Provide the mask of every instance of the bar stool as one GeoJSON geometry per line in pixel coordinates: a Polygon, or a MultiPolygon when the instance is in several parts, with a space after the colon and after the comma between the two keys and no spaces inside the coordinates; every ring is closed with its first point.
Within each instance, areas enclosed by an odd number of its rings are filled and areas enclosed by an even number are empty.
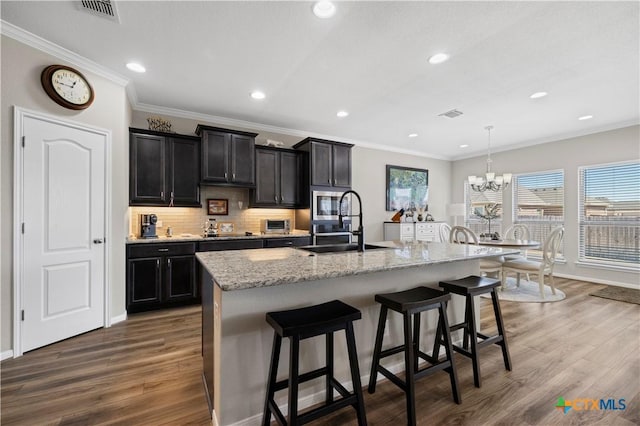
{"type": "Polygon", "coordinates": [[[441,370],[449,373],[454,402],[460,404],[461,400],[459,391],[451,341],[446,312],[446,304],[451,296],[441,291],[421,286],[413,289],[400,292],[376,295],[375,299],[381,306],[372,364],[370,379],[368,389],[369,393],[375,393],[376,381],[378,371],[406,393],[407,424],[416,425],[415,396],[415,380],[441,370]],[[446,352],[446,359],[438,360],[438,355],[430,356],[420,350],[419,342],[420,334],[420,312],[438,309],[439,317],[435,339],[438,343],[442,339],[444,343],[446,352]],[[402,314],[404,323],[404,344],[382,351],[382,345],[388,309],[402,314]],[[381,359],[404,351],[405,363],[405,380],[403,381],[380,364],[381,359]],[[432,365],[419,369],[418,365],[419,358],[428,362],[432,365]],[[411,316],[413,316],[413,334],[412,331],[411,316]]]}
{"type": "Polygon", "coordinates": [[[272,413],[280,425],[299,425],[304,424],[337,410],[350,405],[356,410],[359,426],[367,425],[353,327],[353,321],[361,319],[361,311],[338,300],[325,303],[298,309],[266,313],[266,320],[275,329],[274,337],[262,425],[269,426],[272,413]],[[303,374],[299,374],[299,341],[323,334],[326,336],[326,366],[303,374]],[[333,332],[345,329],[348,354],[354,391],[350,394],[334,377],[333,332]],[[298,414],[298,384],[326,375],[326,396],[324,405],[303,414],[298,414]],[[290,362],[288,379],[277,381],[277,373],[282,337],[290,338],[290,362]],[[274,400],[274,392],[289,388],[288,403],[288,422],[274,400]],[[334,400],[333,393],[334,389],[341,395],[340,399],[334,400]]]}
{"type": "MultiPolygon", "coordinates": [[[[480,371],[478,349],[493,344],[501,346],[505,368],[511,372],[511,363],[505,331],[498,299],[496,289],[501,286],[501,282],[495,279],[477,276],[469,276],[458,280],[442,281],[438,284],[447,293],[453,293],[464,296],[466,300],[465,318],[464,322],[450,326],[450,332],[460,329],[464,330],[462,346],[452,345],[455,351],[472,359],[474,383],[477,388],[481,387],[480,371]],[[490,336],[477,332],[473,297],[490,292],[498,331],[498,335],[490,336]],[[479,343],[478,337],[482,339],[479,343]]],[[[436,341],[434,352],[437,357],[440,342],[436,341]]]]}

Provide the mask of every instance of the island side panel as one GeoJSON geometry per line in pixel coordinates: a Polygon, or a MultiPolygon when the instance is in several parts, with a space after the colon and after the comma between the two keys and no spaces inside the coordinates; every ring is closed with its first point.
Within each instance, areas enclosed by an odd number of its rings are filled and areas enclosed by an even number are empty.
{"type": "Polygon", "coordinates": [[[216,417],[214,424],[220,424],[219,418],[220,408],[220,343],[221,338],[220,325],[220,312],[221,290],[206,269],[200,266],[201,272],[202,320],[202,345],[203,367],[203,381],[205,388],[205,395],[211,411],[212,418],[216,417]]]}
{"type": "MultiPolygon", "coordinates": [[[[368,383],[380,305],[374,302],[374,294],[403,290],[421,285],[437,288],[439,280],[460,278],[479,273],[479,261],[474,259],[447,263],[313,281],[235,291],[223,291],[220,304],[222,321],[220,349],[220,382],[216,396],[220,398],[220,411],[216,410],[221,426],[237,423],[259,425],[261,419],[273,339],[273,330],[265,321],[266,312],[302,307],[337,299],[356,307],[362,311],[362,319],[355,322],[354,326],[362,383],[368,383]]],[[[304,340],[301,344],[300,373],[325,365],[325,342],[323,336],[304,340]]],[[[336,332],[334,338],[336,377],[351,390],[344,332],[336,332]]],[[[322,378],[301,385],[299,406],[303,408],[323,401],[324,393],[322,378]]],[[[422,349],[430,354],[437,320],[436,311],[422,315],[422,349]]],[[[385,334],[385,347],[402,343],[402,316],[390,312],[387,326],[389,331],[385,334]]],[[[454,295],[448,309],[450,322],[461,322],[464,317],[464,298],[454,295]]],[[[284,338],[280,357],[279,380],[287,376],[289,361],[289,340],[284,338]]],[[[393,371],[403,371],[403,359],[401,354],[388,358],[385,364],[393,371]]],[[[287,391],[276,393],[276,400],[281,408],[286,406],[287,391]]],[[[454,336],[454,340],[462,338],[454,336]]]]}

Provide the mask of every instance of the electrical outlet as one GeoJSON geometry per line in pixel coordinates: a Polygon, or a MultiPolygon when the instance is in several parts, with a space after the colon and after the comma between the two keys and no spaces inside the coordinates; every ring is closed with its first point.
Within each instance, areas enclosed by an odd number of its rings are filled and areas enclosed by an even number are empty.
{"type": "Polygon", "coordinates": [[[160,220],[158,220],[156,224],[157,229],[158,228],[162,228],[163,226],[163,222],[160,220]]]}

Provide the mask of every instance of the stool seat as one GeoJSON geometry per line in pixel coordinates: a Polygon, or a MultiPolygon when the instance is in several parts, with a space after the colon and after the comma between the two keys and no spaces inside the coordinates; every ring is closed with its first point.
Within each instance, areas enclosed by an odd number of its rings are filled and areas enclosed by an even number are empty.
{"type": "Polygon", "coordinates": [[[408,425],[416,425],[415,386],[416,380],[439,371],[444,371],[449,374],[454,401],[459,404],[461,401],[448,322],[446,315],[446,306],[451,297],[448,293],[422,286],[415,288],[398,292],[375,295],[375,299],[381,306],[372,361],[371,373],[368,389],[369,393],[375,393],[377,374],[381,374],[405,392],[408,425]],[[438,310],[438,320],[435,338],[439,348],[440,340],[444,344],[446,355],[444,359],[440,359],[437,353],[430,355],[420,350],[420,337],[421,311],[438,310]],[[397,312],[403,316],[403,324],[404,344],[382,350],[388,309],[397,312]],[[403,380],[379,363],[381,359],[404,352],[405,364],[405,376],[403,380]],[[420,359],[430,364],[422,368],[419,363],[420,359]]]}
{"type": "Polygon", "coordinates": [[[361,312],[357,309],[339,300],[336,300],[312,306],[301,308],[275,312],[270,312],[266,314],[266,320],[280,336],[285,337],[296,335],[311,337],[317,335],[344,328],[345,323],[361,319],[361,312]]]}
{"type": "Polygon", "coordinates": [[[296,426],[308,423],[337,410],[350,406],[355,409],[359,426],[367,425],[361,385],[353,325],[353,321],[361,319],[361,311],[337,299],[321,304],[295,309],[266,313],[266,321],[274,328],[274,338],[262,422],[262,426],[269,426],[273,415],[280,425],[296,426]],[[325,366],[300,374],[300,340],[325,335],[325,366]],[[334,376],[334,333],[344,329],[345,334],[353,392],[349,392],[334,376]],[[298,411],[298,393],[300,384],[321,377],[325,377],[325,404],[300,414],[298,411]],[[288,338],[290,343],[289,368],[288,378],[277,381],[277,372],[279,364],[280,351],[283,338],[288,338]],[[274,398],[275,393],[288,388],[288,420],[282,413],[274,398]],[[340,394],[338,400],[333,396],[336,391],[340,394]]]}
{"type": "Polygon", "coordinates": [[[375,301],[385,305],[390,309],[401,313],[425,310],[432,306],[436,307],[441,302],[450,300],[450,295],[438,290],[423,286],[399,292],[375,295],[375,301]]]}
{"type": "Polygon", "coordinates": [[[478,276],[468,276],[464,278],[455,280],[441,281],[438,285],[449,292],[461,295],[472,295],[486,293],[492,289],[501,285],[501,281],[496,279],[478,276]]]}
{"type": "MultiPolygon", "coordinates": [[[[465,297],[465,316],[464,321],[458,324],[454,324],[449,327],[450,331],[463,330],[462,347],[453,344],[453,350],[471,359],[472,363],[475,387],[481,387],[481,379],[479,357],[479,349],[486,346],[495,344],[501,347],[505,368],[511,372],[511,363],[505,331],[496,289],[501,286],[501,281],[496,279],[478,276],[468,276],[462,279],[442,281],[438,285],[446,291],[444,292],[457,294],[465,297]],[[488,336],[477,331],[476,316],[473,297],[490,292],[498,333],[493,336],[488,336]]],[[[436,341],[434,348],[435,357],[438,353],[440,341],[436,341]]]]}

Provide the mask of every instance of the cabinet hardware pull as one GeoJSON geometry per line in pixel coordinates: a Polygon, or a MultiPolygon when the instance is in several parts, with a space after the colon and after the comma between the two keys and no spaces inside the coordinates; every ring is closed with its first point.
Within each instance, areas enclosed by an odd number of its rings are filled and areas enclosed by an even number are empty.
{"type": "Polygon", "coordinates": [[[224,174],[225,179],[228,179],[228,174],[226,171],[224,174]]]}
{"type": "Polygon", "coordinates": [[[158,270],[160,266],[160,259],[158,259],[156,260],[157,268],[158,270]]]}
{"type": "Polygon", "coordinates": [[[170,269],[171,266],[171,259],[167,259],[167,264],[170,269]]]}
{"type": "Polygon", "coordinates": [[[328,183],[331,184],[331,179],[328,179],[328,183]]]}
{"type": "Polygon", "coordinates": [[[173,207],[174,201],[174,193],[172,190],[170,194],[170,199],[169,206],[172,207],[173,207]]]}
{"type": "Polygon", "coordinates": [[[236,178],[236,173],[233,173],[232,175],[232,179],[235,180],[236,178]]]}
{"type": "Polygon", "coordinates": [[[93,242],[95,244],[102,244],[103,242],[103,240],[101,239],[94,239],[93,242]]]}
{"type": "Polygon", "coordinates": [[[160,197],[163,198],[164,198],[164,191],[161,191],[160,197]]]}
{"type": "Polygon", "coordinates": [[[278,197],[276,195],[274,198],[276,202],[278,201],[278,197]]]}
{"type": "Polygon", "coordinates": [[[337,179],[334,179],[334,185],[338,184],[337,183],[337,179]]]}
{"type": "Polygon", "coordinates": [[[161,248],[157,250],[160,252],[167,252],[170,250],[167,248],[161,248]]]}

